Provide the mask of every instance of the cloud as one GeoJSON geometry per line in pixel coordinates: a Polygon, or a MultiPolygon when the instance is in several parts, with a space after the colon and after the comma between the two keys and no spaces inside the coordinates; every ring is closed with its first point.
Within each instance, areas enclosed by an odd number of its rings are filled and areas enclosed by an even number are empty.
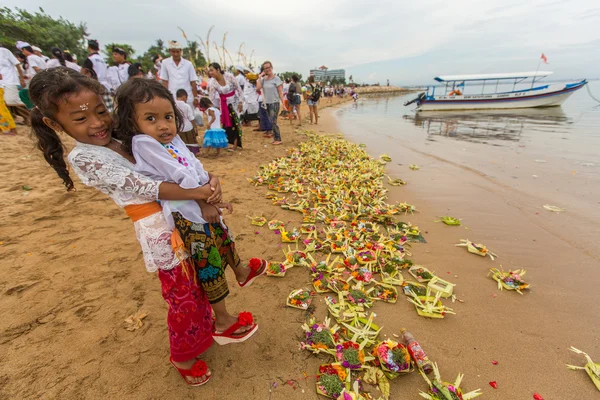
{"type": "Polygon", "coordinates": [[[210,26],[215,25],[212,38],[220,44],[224,33],[228,32],[226,44],[236,63],[238,47],[243,41],[246,57],[254,49],[254,61],[272,60],[276,70],[295,70],[306,76],[310,68],[324,64],[331,68],[344,68],[358,81],[368,81],[375,72],[379,79],[388,78],[393,82],[415,82],[424,78],[424,74],[487,72],[498,72],[500,67],[516,71],[523,64],[535,65],[540,53],[544,52],[565,70],[565,75],[582,71],[596,72],[589,59],[600,52],[600,8],[595,0],[550,1],[546,0],[490,0],[485,2],[473,0],[428,0],[407,2],[394,0],[306,0],[302,2],[286,2],[234,0],[208,3],[188,0],[129,2],[106,0],[90,9],[88,5],[67,0],[8,0],[8,6],[17,6],[31,10],[41,6],[51,15],[60,15],[74,22],[86,21],[92,36],[104,43],[113,42],[131,43],[140,54],[158,38],[183,40],[177,26],[182,27],[192,40],[198,34],[204,38],[210,26]]]}

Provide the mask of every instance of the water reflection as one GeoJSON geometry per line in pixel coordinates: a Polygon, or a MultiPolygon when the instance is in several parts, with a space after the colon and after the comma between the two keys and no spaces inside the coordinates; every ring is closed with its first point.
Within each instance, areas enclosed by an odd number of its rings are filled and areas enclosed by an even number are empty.
{"type": "Polygon", "coordinates": [[[449,112],[422,112],[403,115],[404,121],[412,123],[416,126],[425,130],[428,135],[428,140],[434,140],[433,136],[445,136],[459,140],[473,142],[502,141],[519,142],[524,130],[536,130],[549,131],[564,130],[564,127],[572,122],[559,106],[549,108],[541,108],[506,110],[477,110],[449,112]]]}

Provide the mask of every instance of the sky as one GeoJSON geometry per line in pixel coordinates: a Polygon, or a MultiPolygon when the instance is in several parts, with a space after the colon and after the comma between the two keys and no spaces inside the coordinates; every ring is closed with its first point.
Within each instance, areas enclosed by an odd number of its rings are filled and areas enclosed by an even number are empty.
{"type": "Polygon", "coordinates": [[[540,69],[554,71],[557,79],[600,78],[600,1],[596,0],[419,0],[305,0],[298,2],[232,0],[205,2],[193,0],[108,0],[85,2],[70,0],[3,0],[4,5],[32,10],[41,7],[53,17],[61,16],[73,22],[85,22],[91,37],[99,40],[100,44],[114,42],[131,44],[140,55],[157,39],[184,41],[178,26],[184,29],[189,39],[205,38],[209,27],[215,25],[210,38],[220,43],[227,32],[226,46],[236,63],[239,46],[244,43],[243,51],[248,57],[254,48],[254,59],[258,62],[272,60],[276,72],[295,71],[307,76],[310,69],[324,65],[332,69],[345,68],[347,79],[351,74],[355,82],[390,84],[409,85],[433,83],[433,77],[440,75],[532,71],[536,70],[542,52],[547,56],[550,65],[542,65],[540,69]]]}

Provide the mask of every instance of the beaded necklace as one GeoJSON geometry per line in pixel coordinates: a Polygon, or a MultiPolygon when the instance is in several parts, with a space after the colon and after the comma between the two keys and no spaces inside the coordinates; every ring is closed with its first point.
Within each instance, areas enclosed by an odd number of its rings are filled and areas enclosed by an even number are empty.
{"type": "Polygon", "coordinates": [[[181,164],[185,166],[189,166],[187,159],[179,154],[179,151],[170,143],[168,144],[163,144],[163,146],[171,155],[174,158],[181,164]]]}

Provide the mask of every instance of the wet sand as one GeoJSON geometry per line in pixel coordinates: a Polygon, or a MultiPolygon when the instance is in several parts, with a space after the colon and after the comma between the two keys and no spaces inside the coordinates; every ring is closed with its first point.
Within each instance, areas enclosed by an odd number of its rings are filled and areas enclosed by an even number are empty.
{"type": "MultiPolygon", "coordinates": [[[[66,193],[52,170],[42,160],[21,128],[19,137],[4,137],[0,164],[4,173],[0,188],[5,204],[1,217],[0,254],[5,272],[0,280],[0,348],[5,356],[0,366],[1,398],[129,398],[286,399],[315,399],[314,374],[327,357],[315,356],[297,349],[305,316],[301,311],[284,307],[285,296],[293,289],[309,286],[308,271],[295,267],[283,278],[263,278],[245,290],[233,286],[228,300],[231,310],[255,312],[261,326],[257,334],[245,344],[211,347],[204,357],[215,375],[209,384],[201,388],[188,388],[169,363],[165,305],[156,276],[146,273],[131,222],[105,195],[76,182],[77,192],[66,193]],[[123,319],[139,310],[150,312],[141,329],[131,332],[124,329],[123,319]],[[32,186],[31,192],[22,190],[22,185],[32,186]]],[[[485,399],[529,399],[536,390],[546,399],[584,399],[599,395],[585,373],[566,370],[564,363],[583,364],[583,360],[566,350],[572,345],[599,357],[598,292],[594,284],[599,260],[560,239],[560,225],[572,221],[569,212],[557,215],[534,208],[510,188],[461,167],[390,142],[369,140],[371,154],[390,153],[389,175],[406,179],[408,186],[390,189],[390,199],[411,202],[422,211],[405,219],[420,226],[428,242],[412,246],[413,259],[457,284],[456,293],[465,303],[450,304],[458,314],[438,321],[418,317],[413,306],[401,297],[397,304],[379,304],[374,308],[385,339],[405,326],[416,336],[432,359],[438,362],[444,379],[453,381],[459,371],[465,373],[464,390],[483,389],[485,399]],[[525,267],[534,289],[524,295],[497,291],[495,282],[485,276],[490,267],[502,264],[504,268],[525,267]],[[494,262],[453,246],[465,237],[483,243],[501,257],[494,262]],[[438,214],[463,218],[464,227],[449,227],[433,222],[438,214]],[[556,224],[549,227],[536,223],[538,217],[556,224]],[[411,162],[423,166],[420,171],[409,171],[411,162]],[[496,391],[487,384],[491,381],[499,382],[496,391]]],[[[242,260],[257,256],[276,261],[283,259],[279,238],[266,228],[251,226],[246,215],[262,215],[300,226],[300,214],[273,206],[264,197],[267,188],[250,186],[247,181],[261,164],[286,154],[286,147],[299,143],[304,138],[282,121],[284,146],[274,147],[259,133],[244,129],[245,151],[202,161],[207,169],[223,179],[224,198],[234,202],[235,214],[226,220],[234,232],[242,260]]],[[[392,381],[392,399],[415,399],[426,386],[421,377],[414,373],[392,381]]],[[[316,133],[337,133],[335,117],[325,113],[316,133]]],[[[325,317],[326,307],[317,299],[316,317],[325,317]]]]}

